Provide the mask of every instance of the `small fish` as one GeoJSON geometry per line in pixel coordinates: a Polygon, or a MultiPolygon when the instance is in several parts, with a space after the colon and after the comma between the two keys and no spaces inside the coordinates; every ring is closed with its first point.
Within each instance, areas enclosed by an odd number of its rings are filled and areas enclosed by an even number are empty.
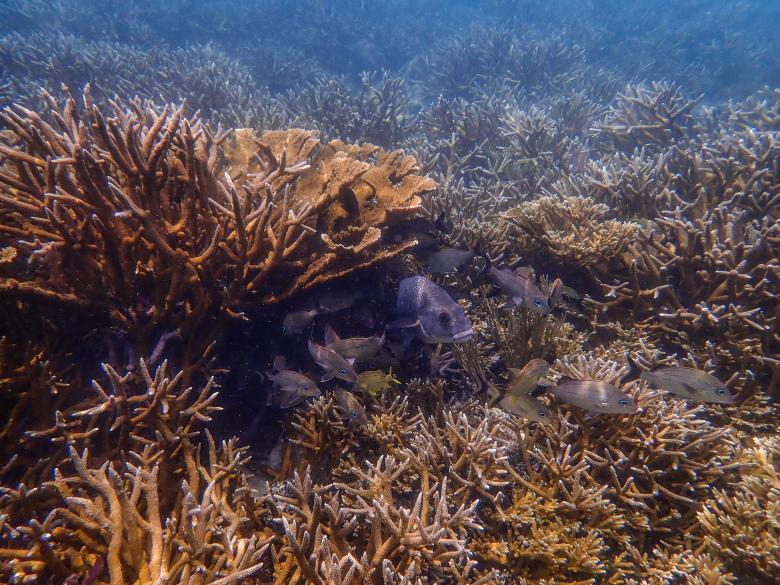
{"type": "Polygon", "coordinates": [[[327,327],[325,334],[325,346],[332,350],[345,359],[349,360],[362,361],[368,359],[378,352],[384,343],[384,334],[367,337],[358,337],[343,339],[339,337],[331,327],[327,327]]]}
{"type": "Polygon", "coordinates": [[[475,251],[462,249],[451,247],[443,247],[443,248],[423,256],[423,268],[427,273],[436,274],[441,274],[454,273],[473,259],[476,255],[475,251]]]}
{"type": "Polygon", "coordinates": [[[283,335],[294,335],[302,333],[319,313],[316,309],[305,309],[288,313],[283,322],[282,329],[283,335]]]}
{"type": "Polygon", "coordinates": [[[533,281],[530,272],[530,268],[524,267],[514,272],[508,269],[500,269],[490,266],[489,273],[496,283],[511,300],[507,307],[522,307],[539,313],[546,314],[550,313],[550,308],[548,299],[533,281]]]}
{"type": "Polygon", "coordinates": [[[344,411],[344,418],[353,421],[362,426],[369,422],[367,414],[364,408],[353,394],[341,388],[337,388],[334,392],[334,395],[338,404],[344,411]]]}
{"type": "Polygon", "coordinates": [[[714,376],[704,371],[689,367],[664,366],[648,371],[643,371],[639,377],[654,388],[667,391],[677,396],[698,401],[725,404],[735,404],[735,398],[725,386],[714,376]]]}
{"type": "Polygon", "coordinates": [[[356,382],[357,378],[357,374],[353,368],[352,361],[345,359],[334,351],[324,346],[322,346],[309,339],[308,346],[310,354],[314,360],[325,372],[320,380],[324,382],[334,378],[340,379],[352,383],[356,382]]]}
{"type": "Polygon", "coordinates": [[[621,391],[615,386],[604,381],[586,380],[579,380],[563,377],[556,386],[547,387],[546,390],[562,402],[574,405],[594,413],[615,414],[629,414],[637,411],[637,404],[631,397],[621,391]]]}
{"type": "Polygon", "coordinates": [[[305,398],[317,396],[321,393],[317,384],[305,375],[295,371],[286,369],[267,375],[274,387],[278,389],[278,395],[269,397],[269,404],[278,399],[279,403],[282,408],[288,408],[302,402],[305,398]]]}
{"type": "Polygon", "coordinates": [[[390,328],[404,328],[413,329],[417,338],[427,344],[450,343],[460,343],[468,341],[473,335],[472,327],[462,307],[458,304],[440,287],[425,277],[414,276],[402,280],[399,287],[396,306],[397,320],[389,325],[390,328]]]}
{"type": "Polygon", "coordinates": [[[509,368],[511,376],[509,383],[507,387],[506,394],[519,394],[530,395],[533,390],[537,387],[539,380],[545,376],[550,365],[543,359],[536,358],[530,361],[521,369],[509,368]]]}
{"type": "Polygon", "coordinates": [[[552,413],[549,408],[536,398],[523,393],[509,393],[498,401],[498,406],[511,413],[528,419],[537,422],[545,424],[551,424],[553,417],[552,413]]]}
{"type": "Polygon", "coordinates": [[[337,290],[325,291],[315,296],[313,300],[315,307],[319,314],[327,314],[337,312],[349,308],[359,299],[363,297],[363,293],[355,289],[350,290],[342,289],[335,289],[337,290]]]}
{"type": "Polygon", "coordinates": [[[550,306],[555,307],[564,304],[564,296],[569,298],[578,300],[582,298],[582,295],[570,287],[564,285],[560,278],[556,278],[551,285],[551,290],[549,300],[550,306]]]}
{"type": "Polygon", "coordinates": [[[391,367],[389,373],[379,370],[372,370],[359,373],[356,388],[360,391],[373,397],[377,396],[381,393],[390,389],[392,384],[400,384],[400,381],[393,376],[391,367]]]}

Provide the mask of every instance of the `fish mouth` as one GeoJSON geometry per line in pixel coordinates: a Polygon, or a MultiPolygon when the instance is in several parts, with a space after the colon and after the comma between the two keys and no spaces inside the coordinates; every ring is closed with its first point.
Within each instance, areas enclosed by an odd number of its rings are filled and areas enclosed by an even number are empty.
{"type": "Polygon", "coordinates": [[[465,342],[469,341],[473,335],[473,330],[470,328],[466,330],[459,332],[454,335],[452,339],[454,343],[458,343],[465,342]]]}

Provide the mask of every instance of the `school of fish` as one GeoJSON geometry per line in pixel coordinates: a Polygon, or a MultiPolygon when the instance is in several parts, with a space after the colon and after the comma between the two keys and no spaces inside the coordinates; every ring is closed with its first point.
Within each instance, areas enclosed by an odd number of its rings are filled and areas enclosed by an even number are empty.
{"type": "MultiPolygon", "coordinates": [[[[574,379],[562,376],[555,384],[544,379],[550,367],[543,359],[532,359],[521,369],[508,368],[509,379],[504,388],[488,385],[489,403],[517,416],[543,424],[554,424],[553,410],[539,397],[545,394],[555,401],[582,409],[591,415],[630,415],[638,410],[637,400],[620,388],[633,380],[641,380],[649,386],[689,400],[726,404],[733,404],[736,400],[723,383],[709,373],[690,367],[664,366],[644,371],[628,356],[629,371],[617,386],[602,380],[574,379]]],[[[345,420],[361,425],[369,423],[368,416],[356,393],[373,399],[399,382],[390,371],[372,369],[358,373],[354,366],[373,359],[385,345],[385,330],[363,337],[341,338],[330,325],[324,331],[324,344],[320,345],[310,335],[307,348],[312,359],[322,371],[320,383],[339,381],[332,394],[345,420]]],[[[401,280],[396,296],[395,319],[385,329],[401,334],[404,349],[416,341],[430,347],[468,342],[473,337],[473,328],[464,310],[445,289],[423,276],[413,276],[401,280]]],[[[580,298],[577,292],[556,279],[550,285],[550,295],[545,295],[537,284],[529,267],[499,269],[489,264],[484,272],[507,298],[506,308],[521,308],[544,315],[564,303],[564,297],[580,298]]],[[[363,295],[354,291],[336,289],[311,298],[302,309],[290,313],[284,318],[283,331],[285,335],[301,334],[312,325],[316,317],[344,310],[352,306],[363,295]]],[[[321,393],[317,383],[308,375],[275,363],[273,371],[267,374],[273,390],[268,402],[287,409],[321,393]]],[[[424,269],[430,273],[449,273],[460,269],[477,255],[474,251],[446,247],[429,249],[424,252],[424,269]]],[[[362,316],[359,323],[374,325],[375,319],[362,316]]],[[[393,342],[391,354],[403,353],[393,342]]]]}

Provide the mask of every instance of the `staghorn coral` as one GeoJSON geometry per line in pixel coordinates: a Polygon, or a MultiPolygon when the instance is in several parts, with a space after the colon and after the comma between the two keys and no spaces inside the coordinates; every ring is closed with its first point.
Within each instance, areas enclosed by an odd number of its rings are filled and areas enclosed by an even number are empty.
{"type": "Polygon", "coordinates": [[[277,583],[298,583],[304,580],[317,583],[412,583],[444,579],[456,583],[494,583],[491,573],[475,579],[468,540],[482,529],[476,510],[481,500],[496,501],[508,478],[501,430],[496,415],[485,416],[474,404],[468,405],[459,414],[447,407],[436,416],[412,415],[407,400],[384,398],[385,402],[378,404],[368,425],[362,428],[342,428],[337,434],[362,439],[348,447],[329,442],[333,417],[331,398],[320,397],[298,416],[290,443],[297,452],[298,466],[305,465],[303,475],[296,470],[292,479],[265,500],[275,525],[279,527],[280,543],[272,546],[277,583]],[[318,475],[330,470],[323,483],[314,483],[310,464],[316,465],[318,475]],[[332,458],[331,466],[322,466],[323,456],[332,458]]]}
{"type": "MultiPolygon", "coordinates": [[[[136,101],[126,110],[115,104],[112,118],[106,118],[86,93],[84,118],[71,97],[61,111],[49,97],[55,115],[52,126],[35,113],[20,107],[4,111],[3,119],[20,137],[13,147],[3,147],[1,230],[4,242],[15,247],[26,262],[26,270],[0,285],[4,297],[57,305],[106,316],[114,325],[139,337],[141,351],[148,347],[150,333],[162,323],[185,338],[209,320],[240,316],[242,302],[273,303],[315,286],[397,255],[411,245],[410,241],[387,245],[380,241],[382,228],[410,217],[419,207],[420,195],[435,188],[432,181],[414,175],[415,163],[409,156],[335,142],[321,147],[312,134],[302,131],[272,132],[259,139],[256,166],[248,176],[246,165],[220,169],[219,147],[228,134],[214,135],[196,118],[187,119],[181,109],[164,108],[162,112],[136,101]]],[[[212,340],[207,336],[193,351],[190,360],[200,359],[212,340]]]]}
{"type": "Polygon", "coordinates": [[[5,546],[0,551],[0,574],[18,581],[26,575],[64,579],[88,573],[91,567],[104,562],[110,583],[119,585],[126,583],[151,584],[167,578],[196,583],[231,583],[261,571],[268,540],[252,532],[252,500],[241,468],[246,462],[245,448],[239,448],[233,440],[224,442],[219,449],[209,433],[199,428],[217,408],[211,404],[216,397],[212,381],[197,393],[181,386],[182,372],[167,378],[165,363],[151,375],[142,361],[141,376],[132,372],[120,377],[110,366],[103,366],[112,388],[106,391],[97,381],[92,384],[98,396],[65,413],[57,413],[57,424],[51,429],[32,434],[37,438],[45,438],[64,453],[58,456],[50,446],[49,456],[54,467],[53,479],[37,485],[0,488],[5,546]],[[206,461],[196,442],[203,435],[209,444],[206,461]]]}
{"type": "Polygon", "coordinates": [[[638,225],[606,218],[609,208],[588,198],[544,196],[511,209],[502,214],[502,218],[511,225],[509,236],[515,239],[513,243],[524,253],[552,259],[560,264],[587,267],[601,264],[606,265],[620,256],[636,238],[638,225]]]}
{"type": "Polygon", "coordinates": [[[608,139],[618,148],[629,151],[638,146],[646,145],[667,146],[678,141],[682,141],[689,136],[695,127],[692,112],[701,98],[689,100],[683,96],[680,87],[672,84],[654,82],[649,85],[629,85],[620,93],[603,121],[595,125],[594,132],[608,139]]]}
{"type": "Polygon", "coordinates": [[[780,478],[778,474],[777,459],[780,454],[780,446],[776,437],[757,438],[754,446],[741,454],[740,461],[744,466],[736,483],[716,491],[702,506],[697,514],[698,522],[695,529],[697,537],[701,539],[700,548],[716,558],[720,559],[737,574],[748,575],[760,580],[775,578],[780,570],[780,549],[777,544],[780,527],[780,478]]]}

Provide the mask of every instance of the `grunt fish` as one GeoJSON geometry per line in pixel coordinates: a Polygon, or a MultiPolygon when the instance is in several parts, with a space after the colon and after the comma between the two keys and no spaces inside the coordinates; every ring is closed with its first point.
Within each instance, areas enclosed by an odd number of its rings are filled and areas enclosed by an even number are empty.
{"type": "Polygon", "coordinates": [[[390,328],[404,328],[413,329],[417,338],[427,344],[450,343],[460,343],[468,341],[473,335],[472,327],[462,307],[458,304],[440,287],[425,277],[415,276],[402,280],[399,287],[396,308],[397,320],[389,325],[390,328]]]}
{"type": "Polygon", "coordinates": [[[354,421],[361,426],[367,424],[369,421],[366,411],[357,399],[352,393],[338,387],[333,393],[338,404],[344,411],[344,418],[354,421]]]}
{"type": "Polygon", "coordinates": [[[393,376],[391,367],[389,373],[379,370],[372,370],[359,373],[356,388],[360,391],[373,397],[377,396],[381,393],[390,389],[392,384],[400,384],[400,381],[393,376]]]}
{"type": "Polygon", "coordinates": [[[513,392],[506,395],[498,401],[498,406],[511,413],[528,419],[537,422],[545,424],[551,424],[553,417],[552,413],[549,408],[536,398],[523,393],[515,393],[513,392]]]}
{"type": "Polygon", "coordinates": [[[384,343],[384,334],[367,337],[357,337],[344,339],[340,338],[332,328],[328,327],[325,333],[325,346],[332,350],[345,359],[349,360],[362,361],[368,359],[378,352],[384,343]]]}
{"type": "Polygon", "coordinates": [[[451,247],[443,247],[443,248],[423,256],[423,268],[427,273],[436,274],[443,274],[455,272],[473,259],[476,255],[475,251],[462,249],[451,247]]]}
{"type": "Polygon", "coordinates": [[[547,387],[546,391],[562,402],[570,404],[594,413],[617,414],[629,414],[637,411],[636,401],[613,385],[603,381],[587,380],[579,380],[563,377],[556,386],[547,387]]]}
{"type": "Polygon", "coordinates": [[[690,367],[662,366],[650,371],[642,371],[639,377],[654,388],[667,391],[677,396],[698,401],[725,404],[735,404],[735,398],[725,386],[714,376],[704,371],[690,367]]]}
{"type": "Polygon", "coordinates": [[[355,289],[350,290],[340,289],[326,291],[319,294],[314,297],[315,306],[319,314],[327,314],[337,312],[349,308],[359,299],[363,297],[363,293],[355,289]]]}
{"type": "Polygon", "coordinates": [[[357,380],[357,375],[350,360],[345,359],[333,350],[315,343],[312,339],[309,339],[308,346],[310,354],[314,360],[325,372],[320,380],[324,382],[334,378],[353,383],[357,380]]]}
{"type": "Polygon", "coordinates": [[[303,309],[291,312],[286,315],[282,327],[283,335],[296,335],[302,333],[318,315],[333,313],[349,308],[357,300],[364,295],[359,291],[337,289],[316,294],[305,303],[303,309]]]}
{"type": "Polygon", "coordinates": [[[492,266],[489,269],[489,274],[506,295],[510,297],[509,307],[521,307],[547,315],[550,311],[549,300],[533,281],[531,276],[530,269],[526,267],[520,268],[515,273],[508,269],[498,269],[492,266]]]}
{"type": "Polygon", "coordinates": [[[282,331],[284,335],[293,335],[302,333],[319,313],[316,309],[311,309],[309,310],[301,310],[288,313],[285,317],[282,327],[282,331]]]}
{"type": "Polygon", "coordinates": [[[318,396],[320,391],[316,383],[302,373],[291,370],[282,369],[275,373],[268,374],[268,377],[274,387],[278,389],[278,394],[269,397],[269,404],[277,400],[282,408],[288,408],[302,402],[305,398],[318,396]]]}
{"type": "Polygon", "coordinates": [[[508,368],[511,376],[507,387],[506,394],[522,394],[529,395],[537,387],[539,380],[545,376],[550,365],[543,359],[537,358],[530,361],[521,369],[508,368]]]}

